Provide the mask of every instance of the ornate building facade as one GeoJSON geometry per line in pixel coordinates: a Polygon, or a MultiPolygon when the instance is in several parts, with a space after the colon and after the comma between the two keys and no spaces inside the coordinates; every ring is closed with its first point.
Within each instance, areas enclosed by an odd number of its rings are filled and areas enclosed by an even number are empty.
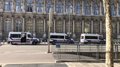
{"type": "MultiPolygon", "coordinates": [[[[103,34],[105,37],[105,23],[104,10],[102,0],[0,0],[0,35],[5,39],[10,31],[18,31],[35,33],[38,38],[39,36],[39,38],[43,37],[43,34],[47,34],[48,28],[47,24],[49,15],[49,9],[52,8],[53,8],[54,13],[53,17],[52,21],[53,20],[51,28],[51,32],[56,32],[63,33],[61,32],[67,33],[71,33],[71,37],[73,34],[79,39],[81,33],[96,33],[103,34]]],[[[116,38],[120,33],[120,0],[116,0],[119,2],[115,3],[111,3],[111,10],[113,29],[113,37],[116,38]]]]}

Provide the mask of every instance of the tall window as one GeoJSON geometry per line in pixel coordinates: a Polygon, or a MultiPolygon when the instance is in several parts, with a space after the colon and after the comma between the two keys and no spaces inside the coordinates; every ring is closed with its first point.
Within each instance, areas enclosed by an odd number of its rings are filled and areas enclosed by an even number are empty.
{"type": "Polygon", "coordinates": [[[111,15],[114,16],[115,16],[115,11],[114,0],[111,0],[111,15]]]}
{"type": "Polygon", "coordinates": [[[36,0],[37,4],[36,3],[37,9],[36,8],[37,12],[43,12],[44,0],[36,0]]]}
{"type": "Polygon", "coordinates": [[[99,15],[99,4],[97,0],[93,1],[93,7],[92,5],[93,9],[93,14],[95,15],[99,15]]]}
{"type": "Polygon", "coordinates": [[[52,8],[52,0],[46,0],[46,13],[49,13],[50,8],[52,8]]]}
{"type": "Polygon", "coordinates": [[[80,14],[80,10],[81,8],[79,0],[75,5],[75,12],[76,14],[80,14]]]}
{"type": "Polygon", "coordinates": [[[26,3],[27,1],[27,6],[26,11],[29,12],[33,12],[33,0],[27,0],[26,3]]]}
{"type": "Polygon", "coordinates": [[[90,5],[89,0],[84,0],[84,14],[86,15],[90,15],[91,14],[90,11],[90,5]]]}
{"type": "Polygon", "coordinates": [[[71,1],[73,0],[65,0],[66,2],[66,7],[65,5],[66,9],[67,14],[68,13],[72,13],[73,12],[72,8],[73,10],[73,6],[71,1]]]}
{"type": "Polygon", "coordinates": [[[55,9],[56,13],[63,13],[63,6],[64,8],[62,1],[63,0],[57,0],[56,8],[55,9]]]}
{"type": "Polygon", "coordinates": [[[104,9],[103,2],[101,6],[103,7],[101,7],[102,9],[102,15],[106,15],[105,14],[104,10],[105,11],[104,9]]]}
{"type": "Polygon", "coordinates": [[[5,11],[12,11],[12,0],[5,0],[5,11]]]}
{"type": "Polygon", "coordinates": [[[22,24],[21,20],[16,20],[15,27],[15,28],[17,32],[21,32],[22,30],[22,24]]]}
{"type": "Polygon", "coordinates": [[[118,4],[119,5],[118,8],[119,16],[120,14],[120,0],[118,4]]]}
{"type": "Polygon", "coordinates": [[[22,10],[22,5],[21,1],[23,0],[16,0],[16,12],[21,12],[22,10]]]}
{"type": "Polygon", "coordinates": [[[6,33],[7,31],[7,33],[11,31],[12,31],[12,23],[10,18],[8,18],[5,20],[4,29],[6,33]]]}

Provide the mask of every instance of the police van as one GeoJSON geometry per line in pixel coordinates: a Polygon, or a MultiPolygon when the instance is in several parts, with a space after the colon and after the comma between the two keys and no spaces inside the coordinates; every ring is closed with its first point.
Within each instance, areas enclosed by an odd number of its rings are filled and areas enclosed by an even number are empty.
{"type": "Polygon", "coordinates": [[[100,44],[100,43],[104,44],[105,43],[105,39],[103,39],[103,36],[99,34],[95,34],[83,33],[82,35],[81,33],[80,41],[81,43],[86,44],[91,43],[100,44]]]}
{"type": "Polygon", "coordinates": [[[55,42],[60,43],[74,43],[74,40],[72,38],[68,37],[69,36],[65,33],[50,33],[50,42],[54,44],[55,42]]]}
{"type": "Polygon", "coordinates": [[[15,44],[34,44],[34,45],[39,43],[41,41],[37,38],[33,37],[33,35],[29,32],[9,32],[7,40],[8,43],[15,44]]]}

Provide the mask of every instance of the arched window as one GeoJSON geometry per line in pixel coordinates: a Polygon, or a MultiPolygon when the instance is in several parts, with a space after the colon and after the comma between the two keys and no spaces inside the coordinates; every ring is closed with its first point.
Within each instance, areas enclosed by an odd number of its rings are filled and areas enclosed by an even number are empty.
{"type": "Polygon", "coordinates": [[[94,0],[93,3],[93,7],[92,5],[93,9],[93,15],[99,15],[99,4],[97,0],[94,0]]]}
{"type": "Polygon", "coordinates": [[[12,0],[5,0],[5,6],[4,10],[7,11],[12,11],[12,7],[13,5],[12,0]]]}
{"type": "Polygon", "coordinates": [[[26,3],[27,1],[27,6],[26,11],[29,12],[33,12],[33,0],[27,0],[26,3]]]}
{"type": "Polygon", "coordinates": [[[17,32],[21,32],[22,30],[22,21],[19,19],[17,19],[15,23],[15,28],[17,32]]]}
{"type": "Polygon", "coordinates": [[[84,14],[86,15],[90,15],[91,14],[90,11],[90,5],[89,0],[84,0],[84,14]]]}
{"type": "Polygon", "coordinates": [[[16,0],[16,12],[21,12],[22,10],[22,2],[21,1],[23,0],[16,0]]]}
{"type": "Polygon", "coordinates": [[[37,12],[43,12],[44,0],[36,0],[37,5],[36,3],[37,10],[36,8],[37,12]]]}
{"type": "Polygon", "coordinates": [[[63,0],[57,0],[56,7],[55,5],[56,8],[55,9],[56,13],[63,13],[63,6],[64,8],[62,1],[63,0]]]}
{"type": "Polygon", "coordinates": [[[73,6],[71,1],[73,0],[65,0],[66,2],[66,7],[65,5],[66,9],[67,14],[68,13],[72,13],[73,12],[72,8],[73,10],[73,6]]]}
{"type": "Polygon", "coordinates": [[[46,13],[49,13],[50,8],[52,8],[52,0],[46,0],[46,13]]]}
{"type": "Polygon", "coordinates": [[[75,4],[75,12],[76,14],[80,14],[80,10],[81,8],[79,0],[77,0],[77,2],[75,4]]]}

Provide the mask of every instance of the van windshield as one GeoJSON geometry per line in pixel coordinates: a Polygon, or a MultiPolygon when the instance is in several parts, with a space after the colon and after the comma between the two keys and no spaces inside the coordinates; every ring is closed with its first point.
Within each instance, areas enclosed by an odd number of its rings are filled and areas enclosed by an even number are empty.
{"type": "Polygon", "coordinates": [[[21,34],[11,34],[10,38],[21,38],[21,34]]]}
{"type": "Polygon", "coordinates": [[[98,39],[98,37],[96,36],[85,36],[85,39],[98,39]]]}
{"type": "Polygon", "coordinates": [[[63,36],[51,35],[50,38],[55,38],[64,39],[64,36],[63,36]]]}

